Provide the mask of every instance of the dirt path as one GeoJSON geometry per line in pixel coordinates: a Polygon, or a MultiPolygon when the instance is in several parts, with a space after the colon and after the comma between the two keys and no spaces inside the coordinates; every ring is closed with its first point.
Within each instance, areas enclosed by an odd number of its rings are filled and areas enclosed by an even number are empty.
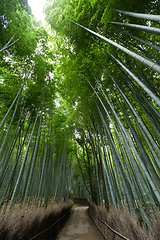
{"type": "Polygon", "coordinates": [[[88,212],[88,206],[82,207],[82,206],[80,207],[76,207],[73,212],[69,220],[64,228],[60,233],[56,239],[59,240],[102,240],[104,239],[99,232],[95,226],[93,222],[90,218],[88,212]]]}

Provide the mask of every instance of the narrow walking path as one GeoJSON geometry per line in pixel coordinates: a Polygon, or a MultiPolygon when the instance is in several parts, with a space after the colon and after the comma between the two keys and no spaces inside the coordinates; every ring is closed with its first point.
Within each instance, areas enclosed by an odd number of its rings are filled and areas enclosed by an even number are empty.
{"type": "Polygon", "coordinates": [[[90,218],[88,212],[88,206],[82,206],[80,207],[76,207],[73,212],[69,220],[64,228],[57,237],[56,239],[59,240],[102,240],[104,239],[99,232],[93,222],[90,218]]]}

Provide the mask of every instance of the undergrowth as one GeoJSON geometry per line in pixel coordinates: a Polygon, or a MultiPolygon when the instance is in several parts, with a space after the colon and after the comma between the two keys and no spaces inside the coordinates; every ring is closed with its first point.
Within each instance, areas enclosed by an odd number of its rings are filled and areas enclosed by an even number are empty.
{"type": "Polygon", "coordinates": [[[122,235],[130,240],[159,240],[160,238],[160,216],[154,211],[152,211],[149,221],[150,221],[150,226],[147,232],[144,228],[139,226],[136,217],[131,214],[128,210],[124,208],[123,210],[118,210],[114,208],[110,208],[109,212],[107,212],[104,206],[96,206],[95,204],[91,203],[90,204],[90,214],[92,217],[95,223],[107,240],[120,240],[124,238],[122,238],[113,232],[97,219],[97,218],[93,213],[93,212],[101,219],[105,222],[113,229],[122,235]]]}
{"type": "MultiPolygon", "coordinates": [[[[50,240],[54,238],[60,229],[63,223],[67,220],[73,207],[73,202],[69,202],[53,206],[51,205],[46,208],[36,209],[32,206],[27,211],[21,210],[16,206],[10,211],[8,215],[1,213],[0,218],[0,240],[29,240],[33,239],[38,240],[50,240]],[[59,221],[57,220],[62,219],[59,221]]],[[[160,216],[155,212],[153,210],[150,219],[150,228],[148,229],[148,233],[141,227],[139,225],[136,218],[126,209],[118,210],[114,208],[110,208],[110,212],[107,212],[104,206],[97,206],[93,203],[89,202],[89,208],[90,214],[94,219],[97,226],[106,238],[108,240],[118,240],[123,239],[115,234],[97,219],[93,212],[101,219],[105,222],[112,228],[119,233],[130,240],[160,240],[160,216]]]]}
{"type": "Polygon", "coordinates": [[[41,240],[46,239],[44,240],[54,239],[59,230],[62,225],[66,220],[70,214],[70,211],[72,207],[72,202],[67,202],[69,203],[65,203],[58,205],[58,204],[54,206],[49,206],[45,209],[35,209],[34,207],[30,207],[27,211],[21,210],[16,206],[10,211],[8,215],[4,214],[1,213],[0,218],[0,240],[31,240],[29,239],[41,240]],[[64,216],[59,222],[58,220],[63,216],[64,216]]]}

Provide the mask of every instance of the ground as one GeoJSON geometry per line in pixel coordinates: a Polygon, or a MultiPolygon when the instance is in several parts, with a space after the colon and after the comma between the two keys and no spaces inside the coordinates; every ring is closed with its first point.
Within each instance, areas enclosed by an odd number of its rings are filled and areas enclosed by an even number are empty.
{"type": "Polygon", "coordinates": [[[102,240],[104,239],[97,229],[91,218],[89,217],[88,210],[88,206],[82,206],[78,207],[75,207],[73,212],[69,220],[66,225],[62,230],[58,236],[57,236],[56,240],[102,240]]]}

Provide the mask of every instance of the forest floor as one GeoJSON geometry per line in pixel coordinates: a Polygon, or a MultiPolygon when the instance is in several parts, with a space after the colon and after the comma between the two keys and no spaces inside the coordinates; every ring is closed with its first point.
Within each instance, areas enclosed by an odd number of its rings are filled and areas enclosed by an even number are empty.
{"type": "Polygon", "coordinates": [[[77,205],[74,209],[74,210],[69,220],[65,226],[59,234],[56,239],[57,240],[102,240],[104,239],[97,229],[94,223],[90,217],[88,213],[88,206],[79,206],[77,205]]]}

